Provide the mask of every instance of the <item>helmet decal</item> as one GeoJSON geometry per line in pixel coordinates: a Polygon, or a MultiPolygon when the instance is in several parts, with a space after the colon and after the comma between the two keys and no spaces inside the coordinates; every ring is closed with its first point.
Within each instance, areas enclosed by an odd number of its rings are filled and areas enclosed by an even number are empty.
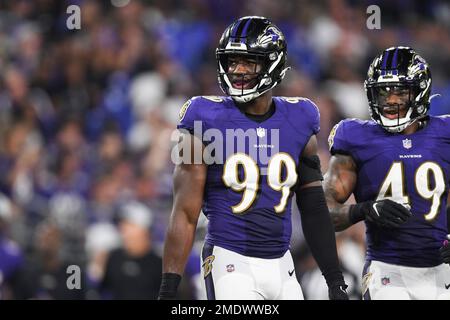
{"type": "Polygon", "coordinates": [[[258,45],[262,47],[266,46],[269,44],[274,44],[284,40],[284,36],[281,32],[277,27],[273,25],[268,25],[262,34],[258,36],[256,43],[258,45]]]}

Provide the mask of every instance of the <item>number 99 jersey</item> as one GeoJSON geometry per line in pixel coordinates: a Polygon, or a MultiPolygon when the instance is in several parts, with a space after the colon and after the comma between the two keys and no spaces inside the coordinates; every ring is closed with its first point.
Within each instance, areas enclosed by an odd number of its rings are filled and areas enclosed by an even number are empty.
{"type": "Polygon", "coordinates": [[[447,228],[446,205],[449,185],[450,155],[450,117],[430,117],[426,126],[413,134],[407,135],[389,133],[374,122],[351,119],[343,120],[333,128],[329,140],[331,152],[351,155],[357,166],[357,182],[354,194],[357,202],[388,199],[401,203],[410,208],[413,216],[405,223],[396,229],[380,228],[366,220],[367,252],[367,259],[381,261],[387,263],[412,267],[433,267],[442,263],[438,251],[448,232],[447,228]]]}
{"type": "Polygon", "coordinates": [[[292,231],[291,222],[291,201],[297,182],[299,157],[310,138],[319,131],[319,113],[317,108],[310,100],[303,98],[295,98],[273,97],[275,108],[273,114],[265,120],[257,121],[251,119],[238,109],[230,97],[195,97],[185,104],[180,113],[179,129],[184,129],[201,138],[205,146],[205,154],[211,155],[208,165],[204,196],[203,211],[209,221],[205,243],[212,245],[216,245],[243,255],[261,258],[280,258],[288,249],[292,231]]]}

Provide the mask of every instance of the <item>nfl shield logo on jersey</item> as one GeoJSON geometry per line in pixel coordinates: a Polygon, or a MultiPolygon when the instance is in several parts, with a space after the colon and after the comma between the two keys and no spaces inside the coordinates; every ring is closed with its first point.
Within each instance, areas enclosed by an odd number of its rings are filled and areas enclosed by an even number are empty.
{"type": "Polygon", "coordinates": [[[256,129],[257,135],[257,136],[261,138],[265,136],[266,134],[266,129],[262,128],[263,127],[259,127],[256,129]]]}
{"type": "Polygon", "coordinates": [[[412,142],[411,140],[406,138],[406,139],[403,140],[403,147],[407,149],[410,149],[412,146],[412,142]]]}
{"type": "Polygon", "coordinates": [[[227,272],[234,272],[235,270],[234,264],[228,264],[226,267],[227,272]]]}
{"type": "Polygon", "coordinates": [[[386,277],[382,277],[384,278],[381,278],[381,281],[382,285],[388,285],[390,282],[390,278],[386,277]]]}

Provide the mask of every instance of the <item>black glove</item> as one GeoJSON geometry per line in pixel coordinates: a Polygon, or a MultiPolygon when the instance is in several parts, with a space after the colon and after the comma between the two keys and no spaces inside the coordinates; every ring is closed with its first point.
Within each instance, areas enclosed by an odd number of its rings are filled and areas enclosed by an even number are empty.
{"type": "Polygon", "coordinates": [[[338,284],[340,285],[334,285],[329,287],[328,289],[329,299],[332,300],[349,300],[346,290],[347,289],[347,285],[343,284],[338,284]]]}
{"type": "Polygon", "coordinates": [[[408,220],[408,218],[412,215],[410,211],[402,205],[389,199],[377,201],[368,201],[352,205],[349,214],[349,219],[353,224],[357,222],[365,219],[379,226],[384,227],[396,228],[408,220]]]}
{"type": "Polygon", "coordinates": [[[443,246],[439,249],[441,257],[444,263],[450,264],[450,241],[449,243],[450,238],[450,234],[448,235],[447,236],[447,240],[444,241],[443,246]]]}
{"type": "Polygon", "coordinates": [[[181,276],[179,274],[173,273],[163,273],[162,276],[160,289],[159,293],[158,300],[172,300],[176,298],[176,294],[178,286],[181,280],[181,276]]]}

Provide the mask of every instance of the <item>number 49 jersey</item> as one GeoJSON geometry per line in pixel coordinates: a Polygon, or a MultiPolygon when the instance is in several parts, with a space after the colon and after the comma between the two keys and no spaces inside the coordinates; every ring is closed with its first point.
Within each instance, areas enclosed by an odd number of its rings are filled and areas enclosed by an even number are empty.
{"type": "Polygon", "coordinates": [[[331,152],[351,155],[357,166],[357,184],[354,193],[357,202],[388,199],[410,206],[413,217],[396,229],[380,228],[366,221],[367,260],[376,260],[388,263],[413,267],[432,267],[442,263],[438,251],[448,232],[447,227],[446,207],[450,173],[450,117],[440,117],[431,117],[424,128],[410,135],[390,134],[374,122],[353,119],[343,120],[333,128],[329,140],[331,152]]]}
{"type": "Polygon", "coordinates": [[[203,211],[209,221],[206,243],[219,246],[243,255],[262,258],[280,258],[288,249],[291,236],[291,199],[297,182],[298,172],[297,168],[300,155],[311,136],[319,132],[319,113],[317,108],[310,100],[303,98],[293,98],[273,97],[275,111],[269,118],[259,122],[252,120],[238,109],[230,97],[195,97],[187,102],[181,110],[178,128],[188,130],[196,136],[201,137],[205,146],[205,152],[215,159],[212,163],[208,163],[207,176],[204,194],[203,211]]]}

